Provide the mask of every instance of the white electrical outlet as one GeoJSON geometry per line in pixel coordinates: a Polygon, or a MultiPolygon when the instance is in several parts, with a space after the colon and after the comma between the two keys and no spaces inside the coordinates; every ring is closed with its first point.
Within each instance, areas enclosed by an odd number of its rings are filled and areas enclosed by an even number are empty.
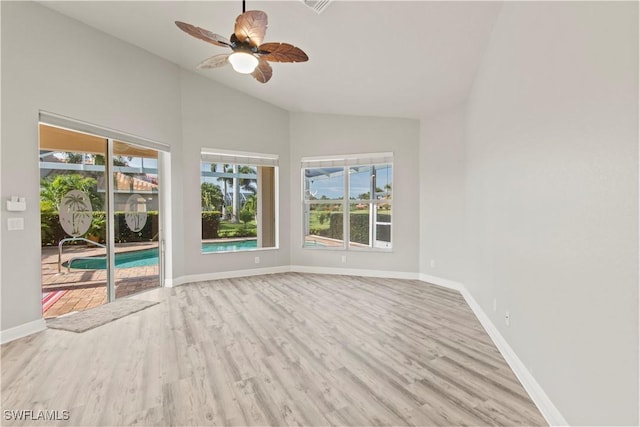
{"type": "Polygon", "coordinates": [[[256,256],[254,260],[255,262],[255,264],[260,264],[260,257],[256,256]]]}
{"type": "Polygon", "coordinates": [[[15,196],[11,196],[11,197],[7,202],[7,211],[25,211],[26,209],[26,199],[23,197],[15,196]]]}
{"type": "Polygon", "coordinates": [[[436,264],[436,263],[434,259],[430,259],[430,266],[431,268],[435,268],[436,264]]]}
{"type": "Polygon", "coordinates": [[[346,255],[342,255],[341,260],[342,263],[346,263],[347,262],[347,258],[346,255]]]}
{"type": "Polygon", "coordinates": [[[505,314],[505,322],[506,326],[510,326],[510,313],[507,311],[505,314]]]}

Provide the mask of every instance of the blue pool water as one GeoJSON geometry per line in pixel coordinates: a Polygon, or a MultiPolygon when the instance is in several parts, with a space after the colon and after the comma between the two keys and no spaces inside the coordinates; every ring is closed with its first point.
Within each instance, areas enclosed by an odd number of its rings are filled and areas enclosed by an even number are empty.
{"type": "Polygon", "coordinates": [[[235,251],[249,249],[253,249],[257,248],[257,240],[244,240],[242,241],[229,242],[203,243],[202,246],[202,252],[205,253],[218,252],[231,251],[235,251]]]}
{"type": "MultiPolygon", "coordinates": [[[[153,266],[158,264],[158,248],[120,253],[115,254],[115,262],[116,268],[124,268],[153,266]]],[[[202,253],[234,251],[257,248],[257,240],[242,240],[244,241],[224,242],[208,242],[202,244],[202,253]]],[[[102,256],[98,257],[88,257],[72,260],[71,264],[71,268],[93,270],[106,269],[106,258],[102,256]]],[[[66,267],[68,262],[62,263],[66,267]]]]}
{"type": "MultiPolygon", "coordinates": [[[[116,268],[125,268],[151,266],[158,264],[158,249],[156,248],[122,253],[117,253],[115,256],[115,262],[116,268]]],[[[82,269],[93,270],[106,269],[106,258],[103,256],[98,256],[94,257],[86,257],[71,260],[71,268],[76,269],[82,269]]],[[[66,262],[62,264],[66,267],[69,264],[66,262]]]]}
{"type": "Polygon", "coordinates": [[[324,248],[328,246],[320,242],[314,241],[304,241],[303,247],[308,248],[315,248],[313,247],[320,248],[324,248]]]}

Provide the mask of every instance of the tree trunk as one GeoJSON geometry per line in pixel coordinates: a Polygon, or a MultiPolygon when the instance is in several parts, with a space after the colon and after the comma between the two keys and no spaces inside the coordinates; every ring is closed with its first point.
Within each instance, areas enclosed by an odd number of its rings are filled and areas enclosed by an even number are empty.
{"type": "Polygon", "coordinates": [[[233,171],[234,175],[233,180],[233,222],[238,224],[239,220],[239,199],[240,201],[239,194],[239,180],[237,176],[238,172],[238,165],[234,163],[233,167],[233,171]]]}

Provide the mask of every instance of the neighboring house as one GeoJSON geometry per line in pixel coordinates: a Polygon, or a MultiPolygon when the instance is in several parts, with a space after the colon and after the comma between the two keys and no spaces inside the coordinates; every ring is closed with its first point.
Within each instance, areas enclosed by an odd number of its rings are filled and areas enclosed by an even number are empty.
{"type": "MultiPolygon", "coordinates": [[[[114,193],[115,194],[114,207],[114,211],[125,211],[127,199],[133,194],[139,194],[147,199],[147,211],[158,211],[158,189],[157,178],[146,175],[142,177],[136,177],[126,174],[117,171],[116,174],[114,193]]],[[[104,176],[98,182],[98,191],[104,194],[105,190],[104,176]]]]}

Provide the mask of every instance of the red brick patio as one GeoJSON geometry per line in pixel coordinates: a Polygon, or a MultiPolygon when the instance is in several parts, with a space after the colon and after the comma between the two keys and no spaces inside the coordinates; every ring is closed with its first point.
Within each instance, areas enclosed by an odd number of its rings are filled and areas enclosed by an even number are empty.
{"type": "MultiPolygon", "coordinates": [[[[66,267],[62,266],[62,271],[58,273],[58,251],[57,247],[43,247],[41,255],[42,277],[42,291],[47,292],[57,290],[63,290],[67,291],[59,300],[44,313],[45,318],[56,317],[70,312],[86,310],[106,303],[106,270],[77,270],[73,269],[69,273],[66,267]]],[[[153,266],[126,268],[116,268],[116,298],[133,294],[148,289],[159,286],[158,264],[153,266]]],[[[72,258],[82,256],[104,256],[105,252],[103,248],[80,246],[65,246],[63,252],[62,263],[72,258]]],[[[123,245],[116,248],[116,253],[156,248],[158,243],[140,243],[123,245]]]]}

